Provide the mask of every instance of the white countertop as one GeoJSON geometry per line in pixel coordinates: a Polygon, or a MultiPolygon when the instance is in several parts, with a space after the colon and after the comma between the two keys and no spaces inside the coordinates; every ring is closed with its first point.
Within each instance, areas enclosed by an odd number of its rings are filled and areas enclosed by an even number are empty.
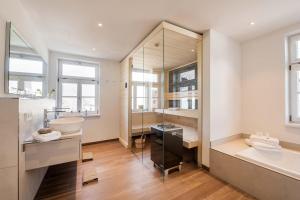
{"type": "MultiPolygon", "coordinates": [[[[74,138],[79,137],[79,139],[82,135],[82,130],[80,130],[80,131],[72,133],[66,134],[62,134],[60,138],[56,140],[51,140],[54,141],[67,139],[74,138]]],[[[42,142],[34,140],[32,136],[31,136],[25,140],[24,143],[25,144],[40,143],[46,143],[46,142],[42,142]]],[[[47,141],[47,142],[51,142],[52,141],[47,141]]]]}

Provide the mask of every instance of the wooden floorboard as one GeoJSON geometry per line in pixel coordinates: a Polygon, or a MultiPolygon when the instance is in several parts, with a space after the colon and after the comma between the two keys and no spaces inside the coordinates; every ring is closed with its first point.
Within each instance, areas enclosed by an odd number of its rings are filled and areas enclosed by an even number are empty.
{"type": "Polygon", "coordinates": [[[115,200],[153,200],[178,200],[183,199],[232,200],[249,200],[253,198],[210,175],[207,171],[200,169],[193,163],[184,163],[182,171],[173,173],[163,180],[159,171],[153,167],[153,163],[150,161],[149,144],[147,144],[146,149],[143,153],[144,159],[142,164],[141,158],[142,152],[140,151],[133,153],[129,150],[124,148],[118,141],[110,141],[102,143],[83,146],[83,152],[93,152],[94,156],[94,160],[89,162],[73,162],[50,167],[43,181],[35,199],[60,200],[72,200],[76,199],[93,200],[104,200],[108,199],[115,200]],[[98,182],[82,186],[82,178],[83,170],[87,170],[91,168],[95,168],[99,178],[98,182]]]}

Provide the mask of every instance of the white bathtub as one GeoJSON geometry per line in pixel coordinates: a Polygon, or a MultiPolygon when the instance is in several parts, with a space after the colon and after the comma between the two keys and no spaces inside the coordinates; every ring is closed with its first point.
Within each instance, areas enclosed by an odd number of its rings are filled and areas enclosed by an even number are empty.
{"type": "Polygon", "coordinates": [[[251,147],[237,153],[236,156],[237,157],[241,159],[255,164],[260,166],[277,172],[293,178],[299,180],[300,180],[300,153],[292,150],[284,149],[283,148],[281,152],[274,152],[262,150],[258,150],[252,147],[251,147]]]}

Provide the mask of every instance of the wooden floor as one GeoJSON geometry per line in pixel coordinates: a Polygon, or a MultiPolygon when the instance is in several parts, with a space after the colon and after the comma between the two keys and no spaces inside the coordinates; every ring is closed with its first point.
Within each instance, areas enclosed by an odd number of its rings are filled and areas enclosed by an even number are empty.
{"type": "Polygon", "coordinates": [[[142,164],[140,154],[134,154],[130,151],[124,148],[116,141],[90,145],[82,147],[84,152],[92,151],[94,154],[94,161],[80,163],[74,162],[50,167],[35,199],[52,199],[71,200],[75,199],[98,200],[112,199],[133,200],[148,200],[181,199],[190,200],[194,199],[221,200],[244,200],[253,198],[235,189],[223,182],[213,177],[207,171],[197,168],[193,163],[184,163],[182,172],[175,172],[171,174],[163,181],[158,171],[153,167],[149,157],[149,150],[144,153],[144,164],[142,164]],[[82,172],[95,167],[99,178],[98,183],[91,183],[82,187],[82,172]]]}

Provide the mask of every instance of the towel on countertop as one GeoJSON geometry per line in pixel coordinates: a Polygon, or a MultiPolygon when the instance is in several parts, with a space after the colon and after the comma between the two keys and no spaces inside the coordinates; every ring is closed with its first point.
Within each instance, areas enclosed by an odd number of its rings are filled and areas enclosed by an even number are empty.
{"type": "Polygon", "coordinates": [[[45,134],[39,134],[38,132],[34,132],[32,135],[35,140],[42,142],[46,142],[59,139],[61,136],[61,132],[57,131],[52,131],[52,132],[45,134]]]}

